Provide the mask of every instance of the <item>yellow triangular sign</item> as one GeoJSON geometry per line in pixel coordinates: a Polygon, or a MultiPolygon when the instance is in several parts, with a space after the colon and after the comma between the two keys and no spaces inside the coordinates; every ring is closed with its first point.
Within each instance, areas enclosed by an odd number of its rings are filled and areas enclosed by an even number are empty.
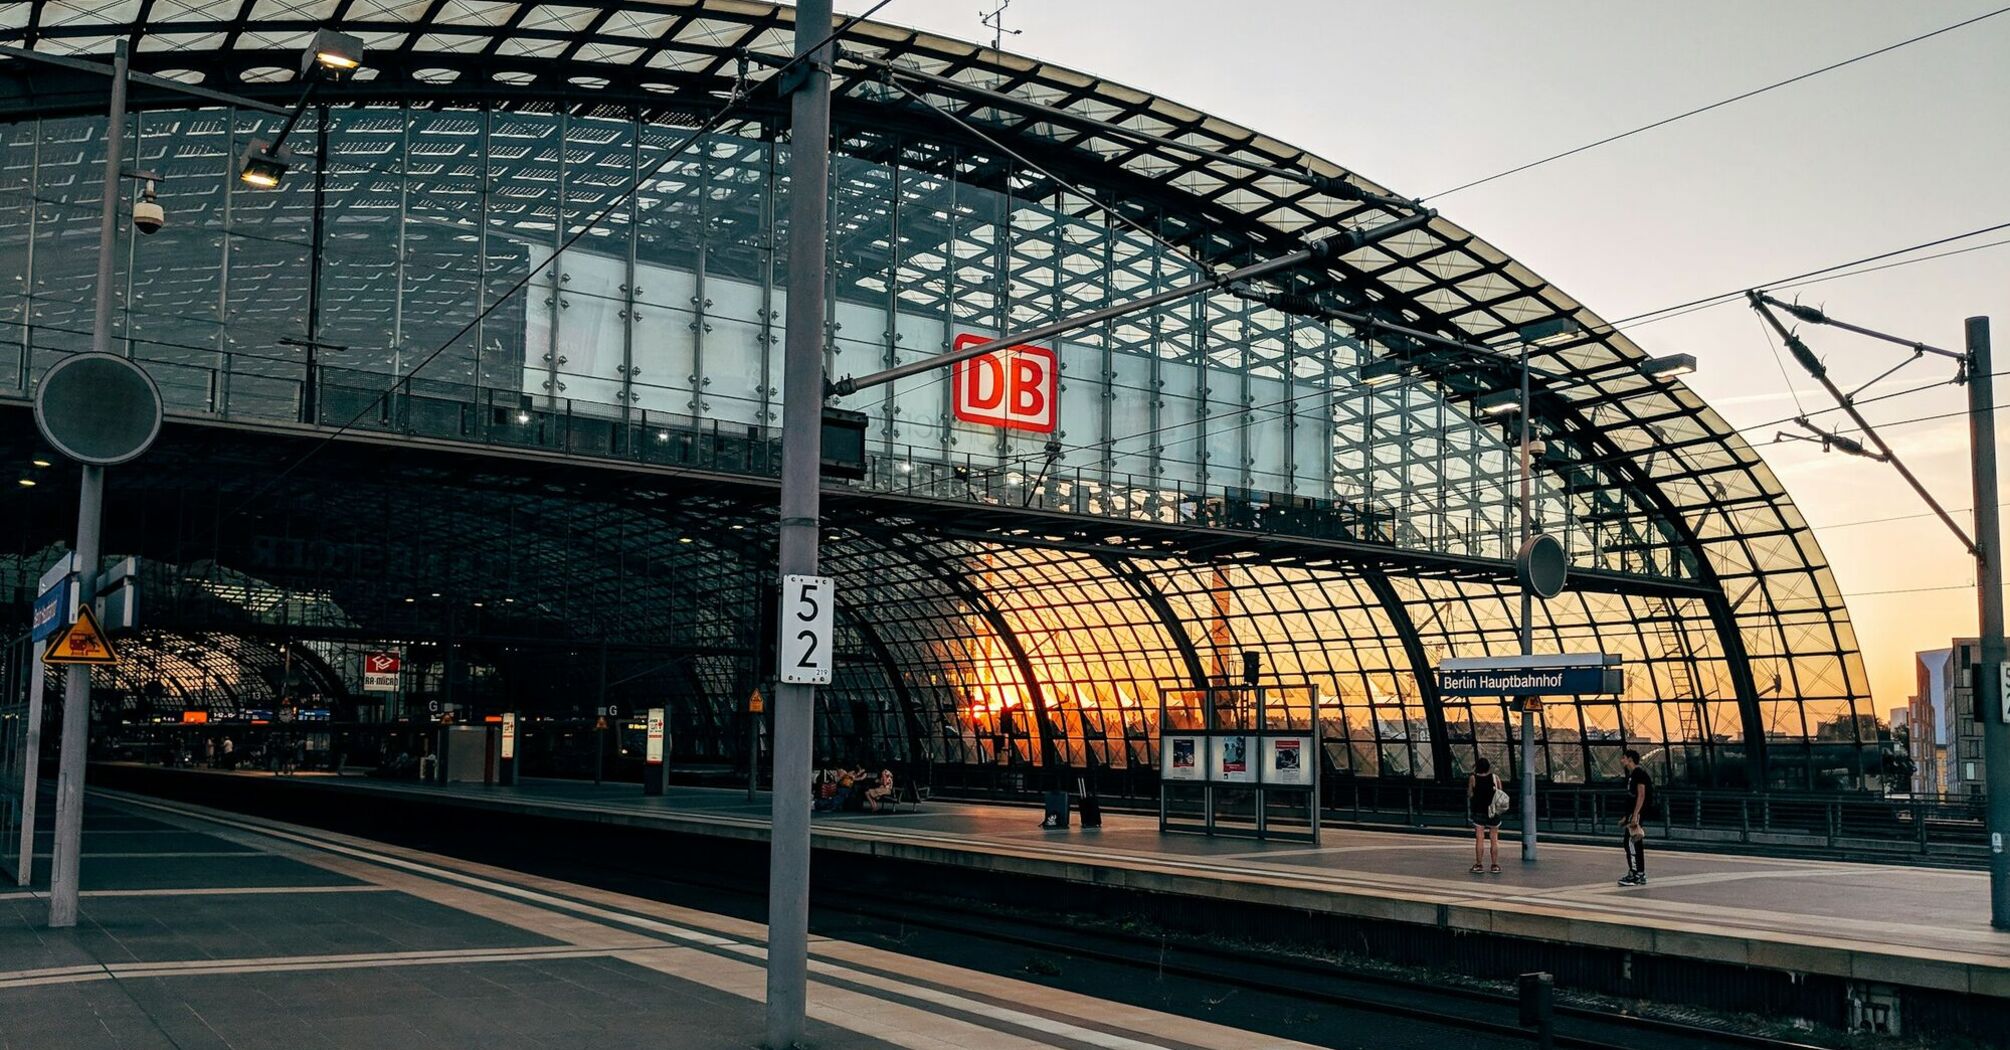
{"type": "Polygon", "coordinates": [[[763,713],[764,709],[764,699],[757,687],[751,694],[749,702],[749,712],[756,714],[763,713]]]}
{"type": "Polygon", "coordinates": [[[115,665],[120,661],[118,655],[100,626],[90,605],[86,603],[80,607],[78,620],[62,631],[52,636],[43,655],[43,663],[115,665]]]}

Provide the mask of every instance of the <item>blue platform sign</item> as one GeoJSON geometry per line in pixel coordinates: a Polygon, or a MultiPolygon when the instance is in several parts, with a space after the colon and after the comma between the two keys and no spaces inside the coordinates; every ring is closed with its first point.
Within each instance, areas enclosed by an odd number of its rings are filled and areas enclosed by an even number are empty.
{"type": "Polygon", "coordinates": [[[1441,662],[1437,671],[1440,696],[1498,696],[1525,697],[1617,694],[1623,690],[1623,673],[1616,659],[1602,654],[1569,654],[1523,657],[1452,659],[1441,662]]]}
{"type": "Polygon", "coordinates": [[[73,588],[65,585],[59,585],[44,592],[35,600],[32,611],[31,638],[37,643],[42,642],[70,623],[69,598],[73,588]]]}

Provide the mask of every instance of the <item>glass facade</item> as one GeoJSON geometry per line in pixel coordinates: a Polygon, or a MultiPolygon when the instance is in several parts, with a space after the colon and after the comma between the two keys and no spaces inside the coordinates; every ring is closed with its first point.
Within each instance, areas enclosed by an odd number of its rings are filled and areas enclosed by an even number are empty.
{"type": "MultiPolygon", "coordinates": [[[[1046,342],[1061,368],[1051,435],[958,420],[950,377],[931,373],[838,402],[870,416],[867,494],[970,509],[964,532],[851,530],[831,541],[848,656],[820,722],[824,752],[954,762],[1150,768],[1160,694],[1239,677],[1243,651],[1260,652],[1267,687],[1315,696],[1333,771],[1361,777],[1456,777],[1480,755],[1511,766],[1518,723],[1498,701],[1440,701],[1428,671],[1440,658],[1516,652],[1517,456],[1512,429],[1478,405],[1533,375],[1534,522],[1564,542],[1580,587],[1538,608],[1536,651],[1608,651],[1627,660],[1625,695],[1553,704],[1543,713],[1544,773],[1566,783],[1615,777],[1619,749],[1638,746],[1676,783],[1851,782],[1867,770],[1867,686],[1841,597],[1807,526],[1757,454],[1684,385],[1643,372],[1644,353],[1569,297],[1442,218],[1318,267],[1176,300],[1046,342]],[[1400,363],[1398,382],[1366,386],[1361,366],[1400,363]],[[1039,513],[1063,523],[1050,535],[1009,516],[1039,513]],[[1184,538],[1177,549],[1140,541],[1142,527],[1184,538]],[[1568,330],[1538,339],[1528,327],[1560,318],[1568,330]]],[[[148,365],[178,415],[451,439],[741,475],[773,474],[787,288],[787,122],[758,104],[692,143],[696,120],[751,89],[788,45],[788,8],[718,3],[589,4],[570,22],[552,4],[449,5],[422,31],[405,4],[347,3],[340,18],[379,55],[377,74],[311,107],[292,141],[297,165],[276,191],[248,190],[233,177],[238,156],[278,118],[155,97],[129,120],[134,167],[158,174],[165,229],[119,242],[115,346],[148,365]]],[[[854,28],[836,107],[826,348],[829,375],[861,375],[983,338],[1193,282],[1341,229],[1369,229],[1405,216],[1401,199],[1342,169],[1209,116],[1063,69],[867,23],[854,28]]],[[[105,121],[0,104],[0,389],[24,395],[53,360],[88,347],[105,121]]],[[[181,5],[142,28],[137,67],[237,91],[291,87],[285,53],[328,5],[181,5]]],[[[683,727],[717,753],[736,747],[731,713],[751,668],[720,655],[691,664],[683,727]]],[[[0,37],[51,51],[101,54],[112,29],[39,2],[0,37]]],[[[720,579],[751,588],[754,560],[727,544],[706,545],[720,579]]],[[[699,630],[697,612],[662,629],[699,630]]]]}

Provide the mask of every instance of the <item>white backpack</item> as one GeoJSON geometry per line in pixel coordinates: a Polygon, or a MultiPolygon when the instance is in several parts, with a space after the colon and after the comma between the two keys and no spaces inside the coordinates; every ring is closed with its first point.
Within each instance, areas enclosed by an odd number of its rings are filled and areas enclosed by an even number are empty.
{"type": "Polygon", "coordinates": [[[1510,797],[1501,786],[1501,780],[1497,774],[1489,774],[1493,777],[1495,788],[1487,808],[1487,817],[1492,818],[1500,817],[1512,806],[1510,797]]]}

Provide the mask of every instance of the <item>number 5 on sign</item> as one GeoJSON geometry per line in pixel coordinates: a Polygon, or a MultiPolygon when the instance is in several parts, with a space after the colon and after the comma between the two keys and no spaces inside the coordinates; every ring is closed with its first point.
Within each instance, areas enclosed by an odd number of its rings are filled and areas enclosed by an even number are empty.
{"type": "Polygon", "coordinates": [[[832,679],[834,641],[832,628],[833,620],[834,589],[830,577],[790,574],[784,576],[778,647],[779,681],[791,684],[829,684],[832,679]]]}

